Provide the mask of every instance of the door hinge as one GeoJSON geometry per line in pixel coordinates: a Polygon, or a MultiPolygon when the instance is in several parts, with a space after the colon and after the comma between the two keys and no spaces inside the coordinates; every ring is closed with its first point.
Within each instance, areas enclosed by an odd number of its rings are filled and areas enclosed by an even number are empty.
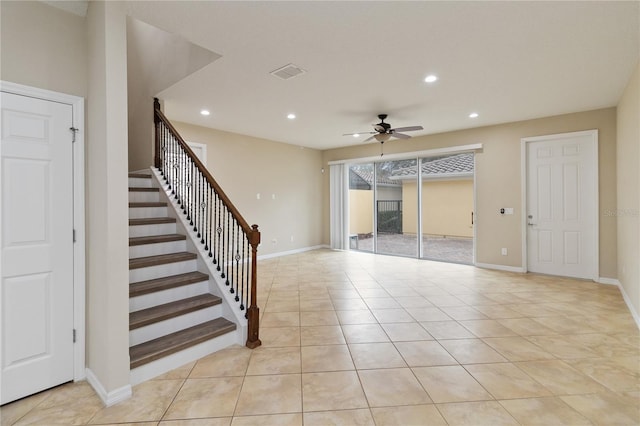
{"type": "Polygon", "coordinates": [[[80,129],[73,127],[71,127],[68,129],[72,131],[72,143],[75,143],[76,141],[76,134],[79,130],[80,129]]]}
{"type": "Polygon", "coordinates": [[[76,329],[73,329],[73,343],[76,343],[76,329]]]}
{"type": "Polygon", "coordinates": [[[72,238],[73,236],[73,241],[75,244],[76,240],[76,231],[77,230],[73,229],[73,233],[72,238]]]}

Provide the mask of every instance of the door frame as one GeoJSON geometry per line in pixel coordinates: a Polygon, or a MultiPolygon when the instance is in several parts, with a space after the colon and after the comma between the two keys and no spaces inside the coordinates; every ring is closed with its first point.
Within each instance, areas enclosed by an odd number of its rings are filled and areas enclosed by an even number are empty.
{"type": "Polygon", "coordinates": [[[76,338],[73,350],[74,382],[86,378],[85,351],[86,332],[85,319],[85,297],[86,293],[85,270],[85,202],[84,186],[85,168],[84,161],[85,139],[84,98],[66,94],[5,81],[0,81],[0,91],[13,94],[66,104],[72,107],[73,128],[77,129],[73,146],[73,226],[75,233],[75,242],[73,246],[73,304],[74,308],[73,323],[76,338]]]}
{"type": "MultiPolygon", "coordinates": [[[[528,195],[527,191],[528,185],[528,166],[527,143],[547,141],[564,137],[590,136],[592,153],[595,164],[592,164],[594,172],[592,184],[595,191],[591,207],[594,212],[599,212],[599,178],[598,133],[597,129],[563,133],[532,137],[521,138],[521,225],[522,255],[522,269],[524,273],[528,272],[528,268],[527,209],[528,208],[527,201],[528,195]]],[[[595,213],[595,224],[594,247],[592,247],[595,263],[591,279],[597,283],[599,279],[599,214],[595,213]]]]}

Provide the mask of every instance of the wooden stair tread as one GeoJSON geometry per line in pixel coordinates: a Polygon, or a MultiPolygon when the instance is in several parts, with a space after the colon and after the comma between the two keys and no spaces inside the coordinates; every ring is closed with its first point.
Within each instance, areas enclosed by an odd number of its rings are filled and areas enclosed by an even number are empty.
{"type": "Polygon", "coordinates": [[[165,290],[208,280],[210,276],[197,271],[192,272],[143,281],[131,283],[129,287],[129,296],[133,297],[165,290]]]}
{"type": "Polygon", "coordinates": [[[130,368],[135,368],[182,350],[232,331],[236,329],[235,324],[221,317],[156,339],[136,345],[130,348],[130,368]]]}
{"type": "Polygon", "coordinates": [[[133,237],[129,238],[129,246],[135,246],[158,243],[178,241],[186,240],[186,236],[181,234],[167,234],[163,235],[159,235],[138,237],[133,237]]]}
{"type": "Polygon", "coordinates": [[[209,307],[214,306],[221,303],[221,298],[211,294],[207,293],[175,301],[129,313],[129,329],[131,330],[169,319],[192,312],[209,307]]]}
{"type": "Polygon", "coordinates": [[[133,178],[146,178],[151,179],[151,175],[150,174],[140,173],[130,173],[129,172],[128,177],[133,178]]]}
{"type": "Polygon", "coordinates": [[[160,224],[171,223],[175,223],[177,219],[170,217],[156,217],[152,218],[139,218],[129,219],[129,226],[149,225],[160,224]]]}
{"type": "Polygon", "coordinates": [[[164,202],[130,202],[129,204],[129,208],[135,208],[154,207],[166,207],[168,203],[164,202]]]}
{"type": "Polygon", "coordinates": [[[155,187],[129,187],[129,192],[159,192],[159,188],[155,187]]]}
{"type": "Polygon", "coordinates": [[[166,254],[160,255],[136,258],[129,259],[129,270],[134,269],[165,264],[178,262],[196,259],[197,257],[196,253],[184,252],[180,252],[176,253],[166,254]]]}

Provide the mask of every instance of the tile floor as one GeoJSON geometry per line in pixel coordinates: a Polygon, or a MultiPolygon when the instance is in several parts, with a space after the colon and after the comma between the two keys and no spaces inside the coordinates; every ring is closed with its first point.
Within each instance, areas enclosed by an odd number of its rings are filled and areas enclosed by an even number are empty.
{"type": "Polygon", "coordinates": [[[87,383],[68,384],[0,408],[1,425],[107,424],[170,425],[497,425],[501,424],[580,425],[585,424],[640,425],[640,334],[617,288],[578,280],[484,270],[474,267],[360,253],[321,250],[258,262],[263,346],[253,351],[242,347],[229,348],[135,387],[132,399],[105,409],[87,383]]]}

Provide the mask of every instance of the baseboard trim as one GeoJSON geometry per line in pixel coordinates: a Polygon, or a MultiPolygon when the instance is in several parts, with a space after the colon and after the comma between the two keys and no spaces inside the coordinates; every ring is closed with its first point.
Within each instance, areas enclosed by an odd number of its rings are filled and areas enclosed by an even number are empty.
{"type": "Polygon", "coordinates": [[[111,406],[128,399],[132,396],[132,386],[129,384],[121,387],[110,392],[107,392],[103,385],[94,373],[88,368],[86,370],[86,377],[87,381],[92,387],[98,395],[106,407],[111,406]]]}
{"type": "Polygon", "coordinates": [[[515,267],[503,265],[493,264],[480,263],[476,263],[475,266],[480,268],[491,269],[509,272],[520,273],[525,273],[526,271],[521,267],[515,267]]]}
{"type": "Polygon", "coordinates": [[[318,249],[329,248],[329,245],[315,245],[317,246],[312,246],[281,252],[274,253],[262,255],[258,255],[257,259],[262,260],[280,257],[295,254],[297,254],[318,249]]]}
{"type": "Polygon", "coordinates": [[[599,277],[597,281],[598,283],[608,285],[621,286],[621,285],[620,281],[614,278],[603,277],[599,277]]]}
{"type": "Polygon", "coordinates": [[[634,307],[629,296],[627,294],[622,284],[617,280],[615,280],[619,282],[618,283],[617,285],[629,310],[638,328],[640,329],[640,316],[634,307]]]}

